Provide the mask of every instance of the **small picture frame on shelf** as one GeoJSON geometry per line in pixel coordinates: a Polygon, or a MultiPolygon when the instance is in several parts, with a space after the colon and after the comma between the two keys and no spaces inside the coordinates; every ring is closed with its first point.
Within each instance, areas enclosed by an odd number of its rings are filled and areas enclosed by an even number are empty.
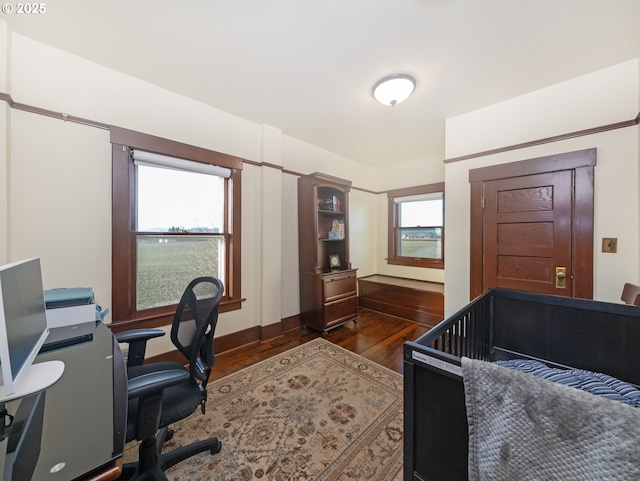
{"type": "Polygon", "coordinates": [[[331,254],[333,255],[329,255],[329,265],[331,270],[337,270],[341,269],[340,255],[335,255],[331,254]]]}

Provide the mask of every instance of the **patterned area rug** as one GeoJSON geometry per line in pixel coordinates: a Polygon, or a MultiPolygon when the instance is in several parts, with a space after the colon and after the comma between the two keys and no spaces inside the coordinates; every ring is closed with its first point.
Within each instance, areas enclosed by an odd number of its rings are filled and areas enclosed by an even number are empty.
{"type": "MultiPolygon", "coordinates": [[[[242,481],[254,480],[271,481],[335,481],[339,480],[398,481],[402,478],[403,427],[402,422],[403,376],[322,339],[312,341],[212,383],[208,387],[209,399],[205,416],[199,411],[173,426],[176,435],[166,445],[167,449],[211,436],[218,436],[224,445],[220,454],[203,453],[183,462],[167,471],[168,478],[175,481],[197,480],[242,481]]],[[[128,443],[124,461],[134,460],[137,455],[135,444],[128,443]]]]}

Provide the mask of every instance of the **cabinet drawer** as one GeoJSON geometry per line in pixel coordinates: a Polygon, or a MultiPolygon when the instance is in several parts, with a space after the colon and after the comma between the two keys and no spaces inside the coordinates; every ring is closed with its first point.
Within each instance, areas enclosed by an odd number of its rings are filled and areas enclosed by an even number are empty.
{"type": "Polygon", "coordinates": [[[323,278],[324,288],[324,302],[328,302],[333,300],[355,295],[356,293],[356,277],[355,273],[348,273],[350,274],[328,276],[323,278]]]}
{"type": "Polygon", "coordinates": [[[357,316],[357,296],[353,296],[348,298],[332,302],[326,303],[324,306],[324,316],[325,326],[329,327],[335,324],[341,323],[354,318],[357,316]]]}

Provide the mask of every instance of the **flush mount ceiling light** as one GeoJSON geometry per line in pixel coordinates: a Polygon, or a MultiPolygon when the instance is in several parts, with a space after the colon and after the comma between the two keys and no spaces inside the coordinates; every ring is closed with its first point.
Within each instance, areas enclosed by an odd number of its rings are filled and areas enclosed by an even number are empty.
{"type": "Polygon", "coordinates": [[[411,75],[404,73],[397,73],[386,76],[375,83],[372,90],[373,96],[381,103],[385,105],[395,106],[408,98],[414,91],[416,84],[416,79],[411,75]]]}

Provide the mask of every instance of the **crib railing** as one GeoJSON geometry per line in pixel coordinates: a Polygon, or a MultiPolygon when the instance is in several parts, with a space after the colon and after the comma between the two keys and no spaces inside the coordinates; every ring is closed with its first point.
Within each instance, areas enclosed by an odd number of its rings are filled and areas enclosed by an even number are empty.
{"type": "Polygon", "coordinates": [[[423,346],[458,357],[466,357],[484,360],[492,360],[492,338],[493,332],[491,318],[491,296],[485,294],[476,299],[473,303],[469,305],[433,328],[416,341],[423,346]]]}

